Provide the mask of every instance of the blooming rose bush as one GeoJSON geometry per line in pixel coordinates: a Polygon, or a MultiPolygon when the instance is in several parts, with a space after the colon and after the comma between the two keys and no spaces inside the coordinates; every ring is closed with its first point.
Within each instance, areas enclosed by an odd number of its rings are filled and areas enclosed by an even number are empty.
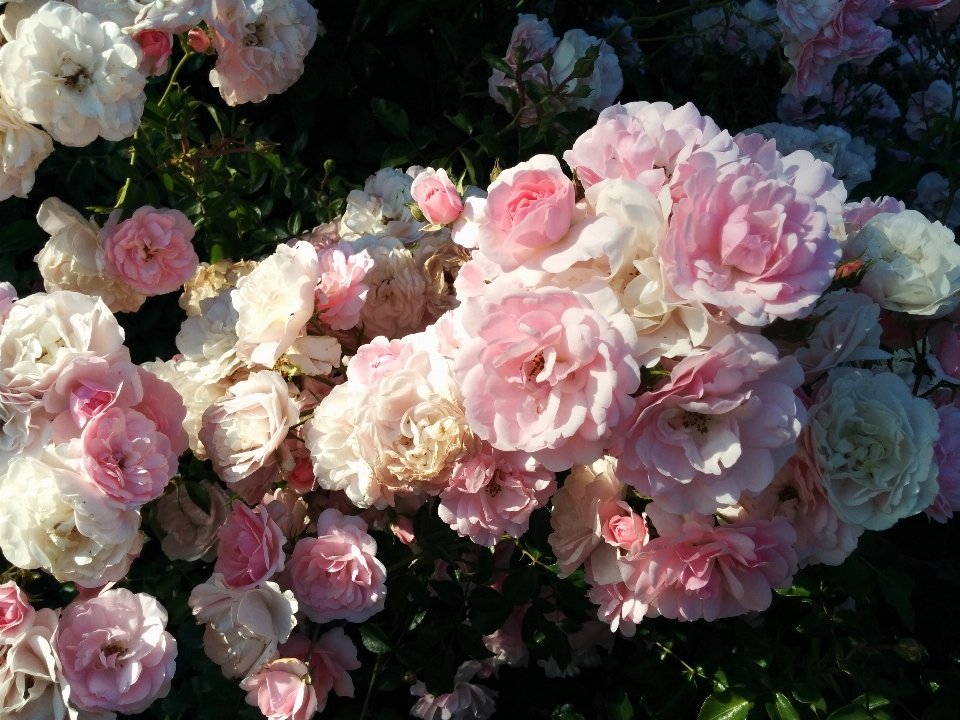
{"type": "Polygon", "coordinates": [[[692,717],[951,717],[960,700],[950,669],[957,642],[955,511],[960,511],[960,257],[956,242],[960,3],[854,0],[622,3],[510,5],[504,1],[317,5],[302,0],[7,3],[0,16],[0,622],[0,718],[289,718],[692,717]]]}

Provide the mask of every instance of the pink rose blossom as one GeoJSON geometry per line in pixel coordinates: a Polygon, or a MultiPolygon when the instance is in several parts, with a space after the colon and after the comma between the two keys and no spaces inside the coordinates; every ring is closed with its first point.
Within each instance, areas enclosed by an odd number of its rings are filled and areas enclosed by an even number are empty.
{"type": "Polygon", "coordinates": [[[211,44],[210,36],[201,28],[196,27],[190,29],[187,34],[188,36],[188,42],[192,50],[198,53],[205,53],[209,48],[211,44]]]}
{"type": "Polygon", "coordinates": [[[168,439],[157,430],[153,422],[137,411],[112,407],[89,421],[79,439],[72,443],[71,455],[81,454],[83,469],[99,491],[105,504],[120,510],[133,510],[160,496],[168,482],[178,470],[177,456],[172,453],[168,439]]]}
{"type": "Polygon", "coordinates": [[[833,180],[828,167],[802,150],[783,158],[757,136],[748,136],[742,144],[751,156],[720,169],[704,168],[684,185],[687,196],[674,205],[674,214],[660,250],[660,260],[668,286],[667,301],[698,301],[728,312],[738,323],[754,326],[766,325],[777,318],[794,319],[805,315],[831,282],[840,253],[839,243],[830,234],[829,209],[839,211],[838,182],[833,180]]]}
{"type": "Polygon", "coordinates": [[[178,458],[189,448],[189,437],[183,426],[187,411],[182,397],[173,385],[138,366],[138,375],[143,388],[143,399],[132,408],[141,413],[155,424],[157,430],[169,439],[172,454],[178,458]]]}
{"type": "Polygon", "coordinates": [[[103,255],[107,272],[127,283],[137,291],[148,296],[164,294],[175,291],[194,275],[200,262],[191,242],[195,232],[194,226],[182,212],[172,209],[158,209],[146,206],[136,210],[130,218],[122,222],[107,222],[102,231],[103,255]]]}
{"type": "Polygon", "coordinates": [[[621,515],[612,515],[602,524],[601,535],[606,543],[628,553],[642,547],[649,539],[649,533],[643,516],[637,514],[624,502],[617,503],[625,514],[621,515]]]}
{"type": "Polygon", "coordinates": [[[517,49],[522,45],[525,50],[525,60],[539,61],[550,52],[558,42],[547,19],[540,20],[535,14],[518,14],[518,23],[512,32],[509,47],[505,59],[515,70],[517,66],[517,49]]]}
{"type": "Polygon", "coordinates": [[[454,467],[449,482],[441,494],[441,502],[438,510],[440,519],[447,523],[463,537],[468,537],[476,543],[488,546],[494,546],[505,533],[518,538],[528,529],[530,514],[536,509],[544,505],[557,488],[553,473],[544,470],[535,459],[524,453],[509,453],[496,450],[485,443],[478,453],[459,462],[454,467]]]}
{"type": "Polygon", "coordinates": [[[222,574],[228,586],[238,589],[251,588],[273,578],[275,574],[284,568],[285,555],[282,548],[287,539],[262,503],[255,510],[240,502],[235,502],[232,511],[217,534],[220,541],[219,552],[214,571],[222,574]]]}
{"type": "Polygon", "coordinates": [[[632,321],[623,311],[615,294],[607,287],[591,288],[590,295],[547,286],[532,292],[495,281],[484,296],[470,302],[463,311],[463,327],[470,337],[455,355],[454,372],[463,392],[467,419],[474,431],[496,448],[509,451],[518,450],[531,453],[549,470],[559,471],[596,460],[613,441],[614,432],[633,410],[632,394],[639,387],[639,369],[631,354],[637,336],[632,321]]]}
{"type": "Polygon", "coordinates": [[[313,470],[313,465],[309,456],[301,458],[296,458],[294,468],[286,474],[287,485],[298,493],[305,494],[317,489],[318,484],[316,476],[313,470]]]}
{"type": "Polygon", "coordinates": [[[302,496],[289,487],[285,487],[264,494],[261,502],[269,515],[280,529],[286,539],[292,540],[305,532],[311,521],[309,514],[309,506],[302,496]]]}
{"type": "Polygon", "coordinates": [[[294,634],[288,642],[280,646],[279,650],[282,655],[296,658],[308,664],[317,698],[317,711],[321,712],[325,709],[331,690],[341,697],[354,697],[355,693],[354,685],[349,672],[360,668],[361,664],[357,658],[357,649],[353,642],[344,632],[342,628],[334,628],[326,632],[313,642],[304,634],[294,634]],[[307,657],[312,647],[312,653],[308,661],[307,657]]]}
{"type": "Polygon", "coordinates": [[[16,582],[11,580],[0,585],[0,645],[11,643],[21,634],[30,629],[33,624],[35,612],[27,596],[19,587],[16,582]]]}
{"type": "Polygon", "coordinates": [[[43,398],[43,408],[51,416],[55,417],[55,437],[62,442],[76,436],[92,418],[115,406],[126,408],[133,407],[143,399],[143,387],[139,377],[138,368],[127,360],[117,360],[111,363],[99,356],[77,356],[63,370],[43,398]]]}
{"type": "Polygon", "coordinates": [[[172,34],[158,30],[143,30],[133,35],[133,40],[140,46],[143,53],[143,60],[140,66],[139,70],[149,77],[161,75],[167,71],[169,58],[172,52],[172,34]]]}
{"type": "Polygon", "coordinates": [[[714,527],[713,517],[695,514],[686,517],[670,516],[655,504],[649,504],[646,511],[660,535],[636,553],[624,557],[620,562],[626,588],[639,602],[648,606],[647,615],[690,621],[702,618],[709,621],[767,609],[772,601],[771,588],[789,588],[797,568],[797,558],[792,546],[797,536],[787,519],[742,521],[714,527]]]}
{"type": "Polygon", "coordinates": [[[960,333],[956,327],[951,327],[944,330],[936,356],[938,362],[943,373],[957,382],[960,382],[960,333]]]}
{"type": "Polygon", "coordinates": [[[366,532],[367,526],[360,518],[345,516],[335,509],[326,509],[317,519],[317,538],[304,538],[298,541],[288,564],[291,586],[303,612],[314,622],[322,623],[337,619],[344,619],[353,622],[363,622],[382,610],[386,599],[385,568],[375,555],[377,548],[376,541],[366,532]]]}
{"type": "Polygon", "coordinates": [[[663,186],[669,184],[676,200],[682,193],[683,183],[699,168],[705,166],[715,167],[737,159],[737,149],[728,132],[721,130],[711,118],[701,115],[692,102],[675,109],[668,103],[635,102],[624,105],[615,105],[601,111],[597,124],[578,138],[571,149],[564,153],[564,158],[586,189],[605,179],[617,178],[641,182],[657,196],[663,186]]]}
{"type": "Polygon", "coordinates": [[[282,658],[273,661],[263,667],[253,675],[245,678],[240,682],[240,688],[247,693],[246,702],[250,705],[257,707],[267,720],[310,720],[318,710],[316,691],[309,681],[308,667],[298,659],[282,658]]]}
{"type": "Polygon", "coordinates": [[[611,632],[619,632],[628,637],[634,637],[636,629],[636,625],[640,623],[648,610],[647,606],[638,600],[637,596],[629,590],[623,582],[592,586],[587,593],[588,600],[598,606],[597,616],[600,621],[609,625],[611,632]]]}
{"type": "Polygon", "coordinates": [[[439,225],[446,225],[455,221],[459,216],[463,208],[463,202],[459,194],[443,168],[436,170],[432,168],[425,168],[414,180],[410,189],[413,200],[417,203],[428,223],[439,225]]]}
{"type": "Polygon", "coordinates": [[[880,214],[889,213],[895,214],[905,210],[905,203],[888,196],[883,196],[874,201],[869,198],[865,198],[859,202],[846,203],[843,207],[843,218],[846,235],[851,235],[862,227],[873,217],[880,214]]]}
{"type": "Polygon", "coordinates": [[[92,599],[73,602],[63,610],[55,640],[55,644],[71,703],[83,711],[111,711],[130,714],[142,713],[155,700],[168,694],[175,667],[177,643],[166,630],[167,613],[156,599],[146,594],[135,594],[125,589],[112,589],[92,599]]]}
{"type": "Polygon", "coordinates": [[[483,667],[476,661],[468,661],[462,665],[455,675],[453,691],[435,697],[427,691],[426,685],[422,682],[415,683],[410,689],[410,693],[419,698],[409,713],[413,716],[425,720],[450,720],[454,718],[470,718],[476,720],[487,720],[495,711],[495,699],[498,693],[487,688],[470,682],[483,667]]]}
{"type": "Polygon", "coordinates": [[[795,443],[806,418],[806,410],[793,391],[803,383],[803,371],[792,356],[778,361],[776,348],[765,338],[747,333],[728,336],[704,354],[684,359],[673,368],[669,381],[658,390],[641,396],[623,441],[625,446],[617,467],[620,479],[655,499],[667,512],[684,513],[693,511],[712,514],[719,505],[735,503],[742,493],[757,493],[769,485],[775,473],[795,451],[795,443]]]}
{"type": "Polygon", "coordinates": [[[483,637],[484,646],[495,655],[489,661],[496,665],[503,664],[520,667],[526,667],[529,659],[529,652],[523,640],[522,633],[522,621],[527,609],[526,605],[516,606],[500,628],[493,633],[483,637]]]}
{"type": "Polygon", "coordinates": [[[934,457],[939,469],[937,480],[939,485],[939,492],[933,504],[926,509],[927,516],[939,522],[944,523],[960,510],[960,410],[953,404],[938,407],[940,437],[934,449],[934,457]]]}
{"type": "Polygon", "coordinates": [[[349,330],[357,325],[370,287],[362,280],[373,267],[374,261],[365,250],[354,254],[349,243],[342,243],[318,251],[320,278],[316,291],[316,311],[323,322],[334,330],[349,330]]]}

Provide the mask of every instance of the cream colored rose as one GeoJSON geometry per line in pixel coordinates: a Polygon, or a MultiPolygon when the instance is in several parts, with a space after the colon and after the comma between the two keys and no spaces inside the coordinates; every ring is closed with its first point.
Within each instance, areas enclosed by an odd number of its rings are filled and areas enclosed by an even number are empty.
{"type": "Polygon", "coordinates": [[[412,253],[398,239],[388,236],[372,235],[361,238],[353,244],[357,251],[365,249],[374,261],[374,267],[366,273],[364,281],[370,288],[360,315],[366,338],[372,338],[380,335],[390,338],[398,338],[421,329],[428,299],[429,285],[423,266],[415,260],[412,253]]]}
{"type": "Polygon", "coordinates": [[[17,637],[11,645],[0,647],[0,710],[5,718],[32,718],[48,720],[64,720],[68,715],[58,679],[57,660],[53,637],[58,625],[57,613],[45,608],[37,610],[32,627],[17,637]]]}
{"type": "Polygon", "coordinates": [[[52,140],[47,133],[25,122],[16,111],[4,100],[0,98],[0,201],[13,196],[26,197],[34,185],[36,171],[40,164],[53,150],[52,140]]]}
{"type": "Polygon", "coordinates": [[[216,383],[229,377],[243,364],[236,352],[237,336],[235,329],[239,315],[232,304],[230,290],[226,289],[218,296],[201,300],[202,315],[186,318],[176,338],[176,343],[182,357],[177,369],[187,375],[198,384],[216,383]]]}
{"type": "Polygon", "coordinates": [[[308,242],[300,241],[293,247],[279,245],[274,253],[263,261],[248,275],[240,279],[232,293],[232,303],[238,314],[236,332],[238,337],[237,354],[241,360],[271,368],[296,340],[315,310],[315,291],[319,281],[319,266],[316,250],[308,242]]]}
{"type": "Polygon", "coordinates": [[[223,398],[216,401],[204,412],[199,436],[218,475],[227,483],[240,481],[262,468],[275,463],[274,454],[286,437],[289,429],[299,421],[299,410],[289,393],[288,385],[278,373],[266,370],[253,373],[246,379],[233,385],[223,398]]]}
{"type": "Polygon", "coordinates": [[[266,582],[255,588],[236,590],[227,586],[222,575],[215,573],[208,581],[194,588],[188,601],[198,622],[206,624],[203,641],[205,654],[219,666],[226,677],[244,677],[253,674],[264,664],[277,657],[277,646],[288,639],[296,622],[297,602],[289,590],[281,593],[276,583],[266,582]]]}
{"type": "Polygon", "coordinates": [[[212,264],[206,263],[200,263],[194,276],[185,283],[179,302],[180,307],[186,311],[188,317],[195,317],[203,314],[199,303],[208,298],[214,298],[221,294],[223,290],[235,287],[240,278],[250,274],[258,264],[256,261],[241,261],[235,263],[229,260],[221,260],[212,264]]]}

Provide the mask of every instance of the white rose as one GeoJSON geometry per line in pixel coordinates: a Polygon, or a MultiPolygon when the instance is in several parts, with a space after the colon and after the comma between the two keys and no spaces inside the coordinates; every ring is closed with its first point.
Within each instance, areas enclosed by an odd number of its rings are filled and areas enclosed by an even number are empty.
{"type": "Polygon", "coordinates": [[[838,367],[830,372],[827,380],[814,396],[814,403],[809,412],[809,426],[813,436],[813,448],[829,499],[841,520],[875,530],[887,529],[903,518],[919,513],[933,502],[939,491],[937,480],[938,469],[933,452],[939,435],[937,411],[930,402],[912,395],[908,386],[896,374],[838,367]]]}
{"type": "Polygon", "coordinates": [[[367,273],[363,281],[370,287],[361,314],[365,337],[370,338],[381,335],[390,338],[397,338],[419,330],[424,317],[429,290],[428,279],[421,265],[417,263],[411,252],[397,238],[381,235],[369,235],[352,242],[357,251],[366,250],[374,261],[374,266],[367,273]]]}
{"type": "Polygon", "coordinates": [[[40,205],[37,217],[38,223],[51,237],[35,259],[44,280],[44,286],[47,291],[66,290],[100,297],[112,312],[136,312],[147,298],[119,279],[111,276],[103,270],[102,252],[99,239],[100,229],[94,221],[85,219],[74,209],[57,198],[49,198],[40,205]]]}
{"type": "Polygon", "coordinates": [[[185,311],[188,317],[195,317],[203,314],[199,303],[205,299],[218,297],[223,290],[235,287],[240,278],[250,274],[259,263],[255,261],[241,261],[235,263],[229,260],[221,260],[212,264],[206,263],[200,263],[194,276],[185,283],[179,302],[180,307],[185,311]]]}
{"type": "Polygon", "coordinates": [[[277,361],[293,344],[314,312],[315,306],[315,291],[319,281],[319,266],[316,249],[308,242],[300,241],[293,247],[281,244],[272,255],[265,259],[248,275],[240,279],[232,293],[232,302],[239,315],[235,329],[238,337],[237,354],[240,359],[272,368],[277,361]]]}
{"type": "Polygon", "coordinates": [[[155,0],[141,5],[134,0],[128,0],[131,6],[142,5],[133,25],[128,31],[133,34],[146,30],[158,30],[175,34],[179,34],[199,25],[200,21],[206,17],[210,8],[210,0],[155,0]]]}
{"type": "Polygon", "coordinates": [[[7,559],[16,566],[26,569],[42,568],[62,582],[75,582],[86,587],[95,587],[122,579],[142,545],[142,536],[139,531],[139,514],[135,511],[127,511],[114,518],[116,524],[107,528],[97,527],[99,518],[84,513],[84,498],[78,494],[68,500],[61,491],[62,484],[71,483],[73,473],[37,458],[17,457],[10,462],[0,480],[0,548],[7,559]],[[101,541],[92,539],[88,534],[95,530],[104,530],[106,535],[119,541],[101,541]],[[121,531],[125,526],[126,537],[121,531]]]}
{"type": "Polygon", "coordinates": [[[204,412],[200,437],[216,472],[227,483],[240,481],[262,468],[275,462],[274,453],[286,438],[289,428],[299,421],[299,409],[289,394],[288,385],[278,373],[268,370],[253,373],[245,380],[234,384],[223,398],[216,401],[204,412]]]}
{"type": "Polygon", "coordinates": [[[419,168],[411,168],[405,173],[395,168],[383,168],[367,179],[363,190],[353,190],[348,195],[346,208],[340,222],[340,237],[345,240],[354,240],[365,235],[383,234],[409,241],[418,239],[424,223],[416,221],[407,205],[413,202],[411,191],[412,184],[419,168]]]}
{"type": "Polygon", "coordinates": [[[843,363],[850,362],[885,360],[890,358],[890,354],[880,349],[881,328],[879,324],[880,307],[866,295],[846,290],[827,294],[817,306],[813,314],[825,316],[818,323],[806,346],[795,351],[795,356],[804,370],[806,382],[812,382],[825,372],[843,363]]]}
{"type": "Polygon", "coordinates": [[[53,150],[52,141],[48,134],[25,122],[15,110],[4,100],[0,98],[0,141],[2,148],[0,155],[0,201],[13,196],[26,197],[34,185],[36,170],[40,164],[53,150]]]}
{"type": "Polygon", "coordinates": [[[0,649],[0,712],[3,718],[30,720],[64,720],[68,714],[58,680],[58,663],[53,637],[58,625],[57,613],[45,608],[37,611],[32,626],[16,638],[11,645],[0,649]]]}
{"type": "Polygon", "coordinates": [[[862,255],[863,261],[874,261],[865,273],[860,289],[872,298],[883,308],[915,315],[940,317],[952,311],[960,301],[960,247],[955,243],[953,233],[938,222],[930,222],[919,212],[906,210],[896,214],[884,213],[871,218],[860,230],[848,238],[843,247],[844,259],[852,259],[862,255]]]}
{"type": "Polygon", "coordinates": [[[835,0],[777,0],[777,13],[779,17],[782,32],[798,42],[806,42],[816,37],[821,29],[825,28],[833,19],[839,11],[841,5],[835,0]]]}
{"type": "MultiPolygon", "coordinates": [[[[950,182],[937,172],[930,172],[921,177],[917,184],[917,198],[916,205],[930,217],[941,218],[946,208],[946,204],[950,196],[950,182]]],[[[946,218],[945,225],[953,231],[960,225],[960,193],[956,193],[953,198],[952,204],[946,218]]]]}
{"type": "Polygon", "coordinates": [[[58,291],[49,294],[37,293],[15,302],[0,332],[0,395],[21,407],[35,406],[68,363],[79,354],[90,353],[111,362],[115,360],[129,360],[129,351],[123,346],[124,334],[115,318],[101,300],[73,292],[58,291]]]}
{"type": "Polygon", "coordinates": [[[216,383],[228,377],[241,366],[242,362],[236,354],[237,336],[235,329],[238,314],[232,303],[231,292],[228,288],[215,298],[207,298],[199,303],[203,314],[185,319],[176,338],[176,345],[182,356],[177,368],[191,377],[198,384],[216,383]]]}
{"type": "Polygon", "coordinates": [[[201,559],[209,563],[217,558],[218,540],[217,532],[224,523],[230,511],[230,496],[218,483],[201,479],[200,484],[206,489],[210,500],[210,513],[206,512],[195,504],[185,489],[179,485],[171,487],[157,502],[157,517],[160,526],[166,534],[162,541],[162,550],[169,558],[190,561],[201,559]]]}
{"type": "Polygon", "coordinates": [[[157,360],[141,364],[142,368],[171,384],[182,397],[187,411],[183,426],[188,435],[190,447],[199,460],[207,459],[207,453],[199,437],[203,414],[213,403],[223,397],[229,388],[231,381],[225,380],[214,383],[197,382],[189,375],[180,369],[181,362],[157,360]]]}
{"type": "Polygon", "coordinates": [[[0,48],[0,87],[4,95],[28,122],[41,125],[57,140],[65,145],[82,146],[89,144],[99,136],[116,142],[132,135],[139,125],[145,99],[145,77],[138,70],[143,54],[134,41],[123,34],[117,25],[111,22],[101,23],[94,15],[83,13],[64,2],[48,2],[33,15],[18,24],[15,39],[0,48]]]}
{"type": "Polygon", "coordinates": [[[336,367],[340,366],[341,348],[338,339],[325,336],[300,336],[293,344],[286,354],[286,360],[302,373],[309,376],[327,375],[336,367]]]}
{"type": "Polygon", "coordinates": [[[277,646],[288,639],[296,622],[297,602],[289,590],[281,593],[276,583],[266,582],[255,588],[238,590],[228,587],[225,583],[222,575],[215,573],[208,581],[194,588],[188,601],[197,621],[207,625],[203,639],[205,654],[220,666],[225,677],[244,677],[253,674],[264,664],[277,656],[277,646]]]}
{"type": "Polygon", "coordinates": [[[551,78],[555,86],[559,87],[570,75],[577,61],[582,58],[590,47],[600,45],[599,56],[596,60],[591,75],[585,78],[577,78],[570,80],[563,88],[563,92],[575,95],[563,101],[569,109],[586,108],[599,112],[612,105],[623,88],[623,78],[616,53],[606,42],[591,36],[581,29],[573,29],[566,33],[553,52],[553,65],[550,71],[551,78]],[[579,97],[578,91],[584,87],[589,88],[589,94],[584,97],[579,97]]]}
{"type": "Polygon", "coordinates": [[[82,12],[94,15],[102,22],[110,22],[114,23],[127,33],[145,6],[136,0],[78,0],[76,7],[82,12]]]}

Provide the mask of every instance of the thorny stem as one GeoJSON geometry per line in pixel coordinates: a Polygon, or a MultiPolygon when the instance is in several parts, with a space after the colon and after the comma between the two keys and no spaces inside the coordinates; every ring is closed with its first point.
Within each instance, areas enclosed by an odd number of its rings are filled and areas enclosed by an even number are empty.
{"type": "Polygon", "coordinates": [[[654,641],[654,644],[666,653],[670,655],[692,674],[697,676],[705,680],[710,681],[710,679],[700,671],[694,668],[681,658],[668,647],[658,641],[654,641]]]}
{"type": "Polygon", "coordinates": [[[360,716],[360,720],[366,720],[373,694],[375,683],[381,669],[382,656],[378,656],[377,660],[374,667],[360,716]]]}
{"type": "Polygon", "coordinates": [[[196,53],[190,52],[186,52],[174,69],[172,73],[167,87],[158,103],[158,107],[163,107],[176,82],[178,76],[180,72],[185,65],[188,59],[196,53]]]}

